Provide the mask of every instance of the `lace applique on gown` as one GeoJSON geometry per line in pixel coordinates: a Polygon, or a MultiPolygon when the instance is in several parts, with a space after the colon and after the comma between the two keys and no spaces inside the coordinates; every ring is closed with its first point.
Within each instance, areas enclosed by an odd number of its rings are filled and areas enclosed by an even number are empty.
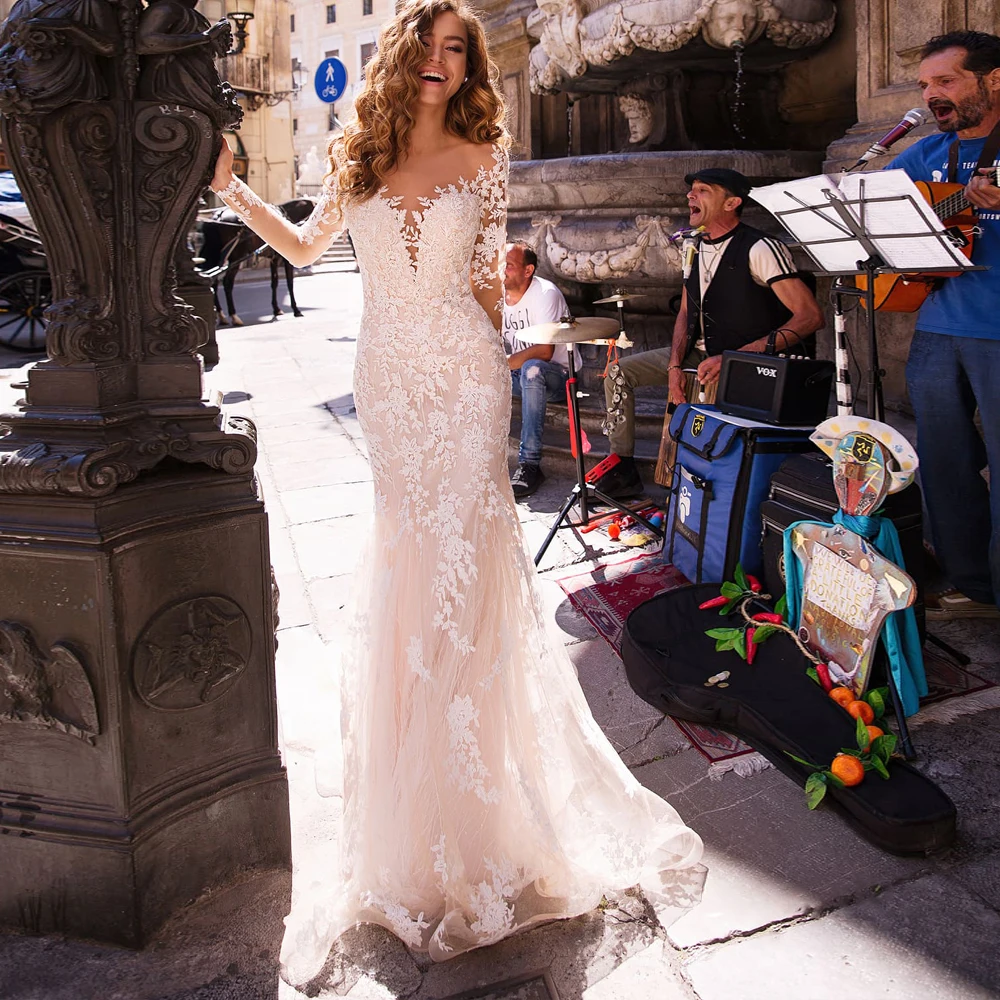
{"type": "Polygon", "coordinates": [[[511,491],[506,460],[511,401],[510,378],[500,338],[469,285],[499,288],[499,262],[505,238],[507,159],[496,147],[474,178],[447,185],[410,212],[384,192],[345,210],[363,277],[364,305],[355,369],[355,400],[373,471],[377,510],[355,586],[356,607],[340,674],[343,782],[340,870],[298,872],[281,955],[285,977],[297,984],[318,974],[335,938],[359,921],[381,923],[411,947],[441,961],[542,920],[580,915],[598,906],[604,892],[641,884],[654,906],[680,908],[697,900],[703,875],[700,839],[666,802],[637,783],[595,723],[564,647],[547,632],[511,491]]]}

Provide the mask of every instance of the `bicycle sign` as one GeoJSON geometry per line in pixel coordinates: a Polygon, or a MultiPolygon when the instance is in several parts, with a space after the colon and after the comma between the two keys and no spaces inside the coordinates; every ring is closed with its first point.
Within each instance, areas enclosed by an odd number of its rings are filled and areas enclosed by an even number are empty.
{"type": "Polygon", "coordinates": [[[346,66],[339,58],[330,57],[323,60],[317,68],[314,79],[315,90],[319,98],[326,103],[335,103],[346,91],[348,79],[346,66]]]}

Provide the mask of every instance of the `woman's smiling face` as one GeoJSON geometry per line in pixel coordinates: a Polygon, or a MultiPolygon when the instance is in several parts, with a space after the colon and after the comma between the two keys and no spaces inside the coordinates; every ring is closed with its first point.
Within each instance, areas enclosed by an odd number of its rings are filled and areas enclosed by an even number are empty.
{"type": "Polygon", "coordinates": [[[420,82],[420,102],[444,106],[458,92],[465,80],[467,69],[468,35],[465,25],[457,15],[451,12],[443,12],[435,18],[430,29],[419,36],[425,50],[425,58],[418,68],[418,75],[420,82]]]}

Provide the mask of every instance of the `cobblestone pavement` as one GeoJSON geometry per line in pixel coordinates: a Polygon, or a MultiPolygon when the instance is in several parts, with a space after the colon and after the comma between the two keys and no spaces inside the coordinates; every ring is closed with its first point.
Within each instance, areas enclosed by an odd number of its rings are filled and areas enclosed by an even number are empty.
{"type": "MultiPolygon", "coordinates": [[[[705,761],[674,727],[630,692],[617,656],[569,604],[553,579],[602,557],[598,531],[582,539],[562,531],[542,564],[544,598],[572,656],[596,718],[641,781],[670,800],[705,840],[709,876],[703,903],[663,933],[650,924],[641,901],[625,894],[600,912],[543,927],[437,966],[415,960],[399,941],[379,929],[361,929],[348,937],[348,962],[330,963],[312,995],[327,997],[495,1000],[785,1000],[839,1000],[845,997],[970,1000],[1000,995],[1000,709],[914,730],[922,765],[952,796],[960,808],[960,842],[944,856],[927,859],[892,858],[859,839],[831,811],[806,812],[800,790],[773,770],[710,781],[705,761]]],[[[283,749],[289,773],[296,858],[303,859],[337,834],[313,788],[312,750],[328,726],[316,680],[332,663],[343,623],[343,609],[371,501],[371,476],[352,403],[351,374],[360,309],[360,278],[352,273],[318,273],[298,280],[295,291],[306,317],[269,322],[267,285],[242,282],[237,291],[245,328],[219,330],[222,361],[205,379],[230,412],[245,414],[258,423],[261,451],[258,471],[270,518],[272,558],[282,593],[277,674],[283,749]]],[[[12,933],[0,936],[0,997],[16,1000],[255,1000],[301,996],[278,980],[276,958],[290,890],[290,874],[270,871],[218,889],[176,914],[142,953],[87,943],[12,933]]],[[[972,655],[978,672],[1000,682],[1000,627],[959,622],[936,631],[972,655]]],[[[552,478],[521,510],[525,535],[536,546],[571,484],[552,478]]],[[[10,410],[23,358],[0,357],[0,404],[10,410]]]]}

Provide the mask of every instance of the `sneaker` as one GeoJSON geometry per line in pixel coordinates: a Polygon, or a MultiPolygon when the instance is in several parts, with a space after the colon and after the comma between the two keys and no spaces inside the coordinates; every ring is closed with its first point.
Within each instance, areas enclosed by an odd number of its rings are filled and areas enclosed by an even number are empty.
{"type": "Polygon", "coordinates": [[[516,500],[524,499],[532,495],[544,481],[545,477],[538,464],[528,463],[520,463],[511,479],[511,484],[514,496],[516,500]]]}
{"type": "Polygon", "coordinates": [[[596,490],[614,499],[625,499],[639,496],[643,494],[644,488],[633,457],[623,455],[613,467],[598,478],[593,484],[596,490]]]}
{"type": "Polygon", "coordinates": [[[1000,609],[995,605],[975,601],[953,588],[952,588],[939,593],[930,593],[925,596],[926,618],[932,621],[943,621],[964,618],[1000,618],[1000,609]]]}

